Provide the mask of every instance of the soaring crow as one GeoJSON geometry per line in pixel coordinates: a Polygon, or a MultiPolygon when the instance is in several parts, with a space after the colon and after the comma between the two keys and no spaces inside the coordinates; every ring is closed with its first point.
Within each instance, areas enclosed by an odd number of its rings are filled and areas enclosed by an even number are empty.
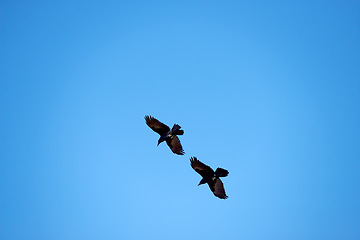
{"type": "Polygon", "coordinates": [[[175,124],[171,130],[168,126],[162,123],[155,118],[146,115],[145,117],[146,123],[153,131],[157,132],[160,136],[159,140],[158,141],[158,146],[161,142],[166,141],[173,153],[180,155],[184,155],[184,151],[181,144],[179,138],[175,135],[183,135],[184,131],[179,129],[181,128],[179,125],[175,124]]]}
{"type": "Polygon", "coordinates": [[[214,173],[213,169],[199,161],[196,157],[191,157],[190,160],[192,168],[203,177],[198,186],[202,184],[207,183],[215,196],[221,199],[225,199],[228,198],[228,197],[225,192],[222,181],[218,178],[221,177],[225,177],[230,173],[226,170],[218,167],[214,173]]]}

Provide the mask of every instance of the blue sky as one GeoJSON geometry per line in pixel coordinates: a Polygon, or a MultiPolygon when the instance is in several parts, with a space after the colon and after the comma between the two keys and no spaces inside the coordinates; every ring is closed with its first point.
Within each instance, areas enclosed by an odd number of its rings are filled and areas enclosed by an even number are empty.
{"type": "Polygon", "coordinates": [[[358,1],[258,1],[1,1],[0,28],[0,142],[0,239],[216,239],[221,237],[231,239],[360,239],[360,95],[360,5],[358,1]],[[190,166],[190,156],[195,156],[209,166],[226,168],[231,173],[223,180],[228,197],[226,201],[215,198],[206,185],[196,187],[201,178],[190,166]],[[144,115],[152,115],[168,125],[179,123],[185,132],[181,139],[186,154],[182,156],[173,155],[164,142],[157,147],[158,135],[145,125],[144,115]]]}

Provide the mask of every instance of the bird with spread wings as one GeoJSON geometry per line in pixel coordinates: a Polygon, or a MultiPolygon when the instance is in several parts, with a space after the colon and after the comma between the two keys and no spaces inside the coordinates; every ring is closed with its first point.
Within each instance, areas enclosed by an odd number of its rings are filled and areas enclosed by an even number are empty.
{"type": "Polygon", "coordinates": [[[175,123],[172,129],[171,129],[166,125],[155,118],[151,116],[146,115],[145,118],[146,124],[154,131],[160,135],[160,137],[158,141],[158,146],[161,142],[165,141],[172,151],[174,153],[180,155],[184,155],[185,153],[183,149],[179,139],[177,135],[183,135],[185,131],[181,130],[180,131],[180,126],[176,124],[175,123]]]}
{"type": "Polygon", "coordinates": [[[226,170],[221,168],[217,168],[215,172],[214,172],[212,168],[206,165],[200,161],[195,157],[191,157],[190,159],[191,165],[192,168],[198,173],[202,176],[202,179],[198,185],[199,187],[199,185],[207,183],[215,196],[221,199],[225,199],[229,197],[226,195],[224,187],[222,182],[219,177],[225,177],[230,173],[226,170]]]}

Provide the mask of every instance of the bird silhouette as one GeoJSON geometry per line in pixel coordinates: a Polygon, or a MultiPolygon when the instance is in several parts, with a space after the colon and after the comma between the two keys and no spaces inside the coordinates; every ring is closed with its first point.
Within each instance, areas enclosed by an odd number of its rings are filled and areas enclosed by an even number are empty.
{"type": "Polygon", "coordinates": [[[200,161],[195,157],[191,157],[190,159],[191,165],[192,168],[198,173],[202,176],[202,179],[198,185],[199,187],[199,185],[207,183],[215,196],[221,199],[225,199],[229,197],[226,195],[224,187],[222,182],[219,177],[225,177],[230,173],[226,170],[221,168],[217,168],[215,172],[214,172],[212,168],[206,165],[200,161]]]}
{"type": "Polygon", "coordinates": [[[183,149],[179,139],[176,135],[183,135],[184,131],[179,129],[181,128],[179,125],[175,124],[174,125],[171,130],[168,126],[164,124],[155,118],[151,116],[146,115],[145,118],[146,123],[153,131],[157,132],[160,136],[159,140],[158,141],[158,146],[161,142],[165,141],[172,151],[174,153],[180,155],[184,155],[185,153],[183,149]]]}

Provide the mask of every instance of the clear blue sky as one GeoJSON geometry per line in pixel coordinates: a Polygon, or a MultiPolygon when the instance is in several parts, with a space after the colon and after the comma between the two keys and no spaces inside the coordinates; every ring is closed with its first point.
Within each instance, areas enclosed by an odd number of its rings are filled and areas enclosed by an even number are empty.
{"type": "Polygon", "coordinates": [[[360,239],[360,2],[350,0],[326,1],[134,1],[7,1],[1,0],[0,24],[0,239],[8,240],[119,239],[274,239],[279,240],[360,239]],[[228,197],[226,201],[215,198],[206,185],[196,187],[201,178],[190,166],[190,156],[195,156],[209,166],[226,168],[231,173],[223,180],[228,197]],[[186,133],[181,137],[186,156],[173,155],[164,142],[157,147],[158,135],[145,125],[144,115],[151,115],[169,125],[179,123],[186,133]]]}

